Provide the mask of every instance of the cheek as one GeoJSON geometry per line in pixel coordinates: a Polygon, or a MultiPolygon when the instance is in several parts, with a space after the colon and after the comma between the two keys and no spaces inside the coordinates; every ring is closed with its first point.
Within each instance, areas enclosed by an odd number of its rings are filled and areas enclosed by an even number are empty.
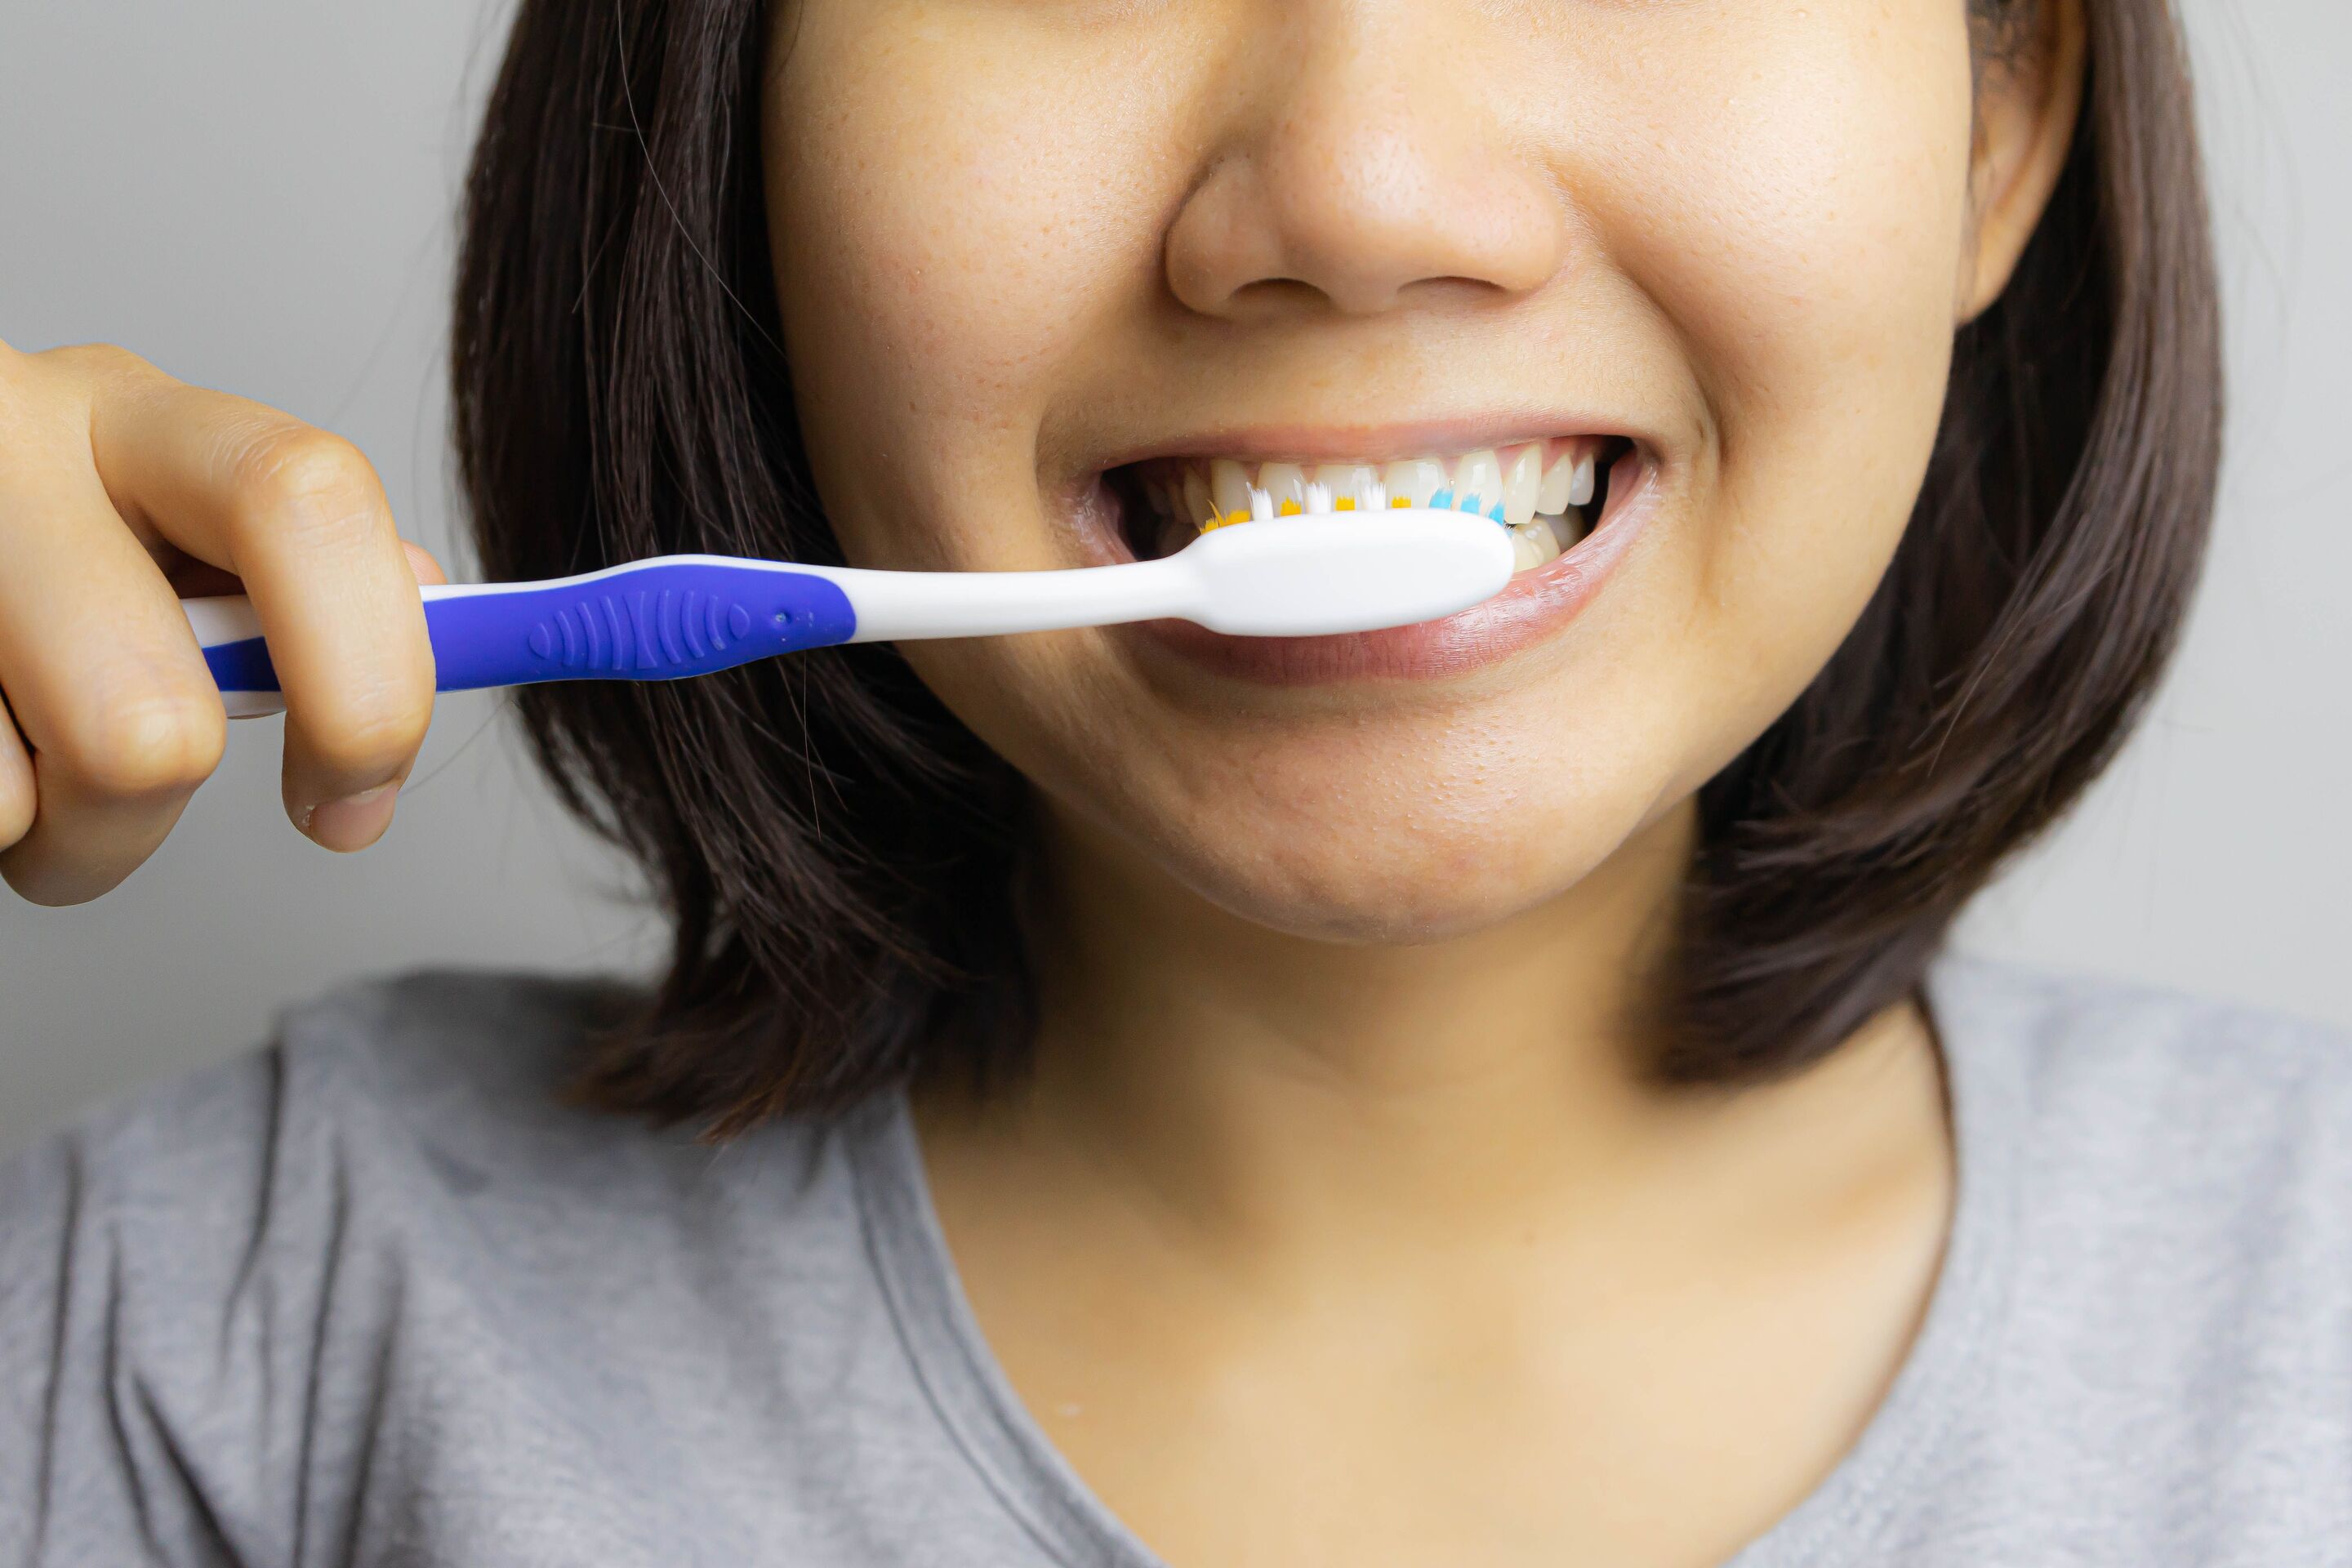
{"type": "MultiPolygon", "coordinates": [[[[1137,289],[1153,282],[1162,173],[1174,156],[1165,119],[1132,86],[1158,79],[1150,69],[1092,70],[1068,27],[1027,26],[1016,10],[820,4],[811,5],[767,96],[765,165],[779,291],[812,458],[845,534],[868,532],[876,515],[925,515],[971,504],[972,486],[1016,491],[1032,475],[1001,471],[1016,461],[1033,469],[1038,414],[1137,289]],[[875,488],[900,483],[945,494],[876,496],[875,488]]],[[[934,530],[919,549],[959,564],[1004,544],[961,529],[934,530]]]]}
{"type": "Polygon", "coordinates": [[[1706,496],[1705,524],[1679,535],[1695,597],[1680,638],[1693,712],[1712,712],[1725,734],[1692,761],[1700,778],[1797,694],[1832,653],[1878,582],[1909,517],[1942,415],[1966,226],[1973,92],[1964,8],[1958,0],[1857,0],[1750,15],[1734,26],[1677,29],[1674,49],[1637,50],[1606,89],[1598,227],[1614,264],[1641,289],[1680,345],[1713,426],[1697,484],[1706,496]]]}
{"type": "Polygon", "coordinates": [[[1848,375],[1874,381],[1913,361],[1937,361],[1953,326],[1971,132],[1970,60],[1960,0],[1856,1],[1727,26],[1678,29],[1675,47],[1629,51],[1633,61],[1601,89],[1600,121],[1582,128],[1601,186],[1598,240],[1673,323],[1710,403],[1728,416],[1770,414],[1775,401],[1816,407],[1823,384],[1848,375]]]}
{"type": "MultiPolygon", "coordinates": [[[[1769,723],[1831,655],[1877,580],[1907,518],[1941,409],[1963,226],[1971,90],[1961,0],[1823,0],[1698,6],[1644,3],[1561,8],[1559,16],[1614,18],[1572,98],[1539,109],[1591,259],[1562,289],[1702,424],[1671,519],[1549,663],[1558,683],[1478,691],[1440,711],[1391,705],[1329,715],[1273,706],[1262,717],[1148,691],[1091,633],[906,648],[922,679],[1055,802],[1219,902],[1272,925],[1360,937],[1436,933],[1482,921],[1577,881],[1682,800],[1769,723]]],[[[1055,399],[1154,360],[1160,237],[1196,172],[1204,56],[1173,25],[1139,58],[1093,61],[1083,32],[1025,24],[1022,6],[907,7],[843,2],[814,6],[769,100],[767,160],[779,286],[812,462],[853,559],[880,563],[1048,565],[1034,483],[1055,399]],[[1020,499],[997,519],[971,501],[984,485],[1020,499]]]]}

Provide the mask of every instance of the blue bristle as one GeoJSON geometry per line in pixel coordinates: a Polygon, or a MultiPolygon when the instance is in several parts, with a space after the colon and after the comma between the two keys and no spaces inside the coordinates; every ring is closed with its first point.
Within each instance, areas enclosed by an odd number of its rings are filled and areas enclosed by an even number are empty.
{"type": "Polygon", "coordinates": [[[1500,524],[1507,524],[1506,509],[1502,504],[1497,503],[1488,512],[1489,519],[1500,524]]]}
{"type": "Polygon", "coordinates": [[[1457,504],[1456,510],[1475,515],[1482,511],[1481,498],[1474,493],[1464,495],[1457,504]]]}
{"type": "Polygon", "coordinates": [[[1454,502],[1454,493],[1450,488],[1440,489],[1433,494],[1427,504],[1429,510],[1441,510],[1453,509],[1454,502]]]}

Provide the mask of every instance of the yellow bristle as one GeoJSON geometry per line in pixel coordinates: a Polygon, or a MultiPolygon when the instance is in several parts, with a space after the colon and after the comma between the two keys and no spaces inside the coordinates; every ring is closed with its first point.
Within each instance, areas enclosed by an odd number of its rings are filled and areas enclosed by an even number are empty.
{"type": "Polygon", "coordinates": [[[1303,514],[1303,506],[1296,500],[1286,500],[1281,502],[1277,510],[1277,515],[1286,517],[1303,514]]]}
{"type": "Polygon", "coordinates": [[[1223,516],[1223,524],[1229,525],[1244,523],[1251,520],[1247,510],[1235,510],[1223,516]]]}
{"type": "Polygon", "coordinates": [[[1410,510],[1412,506],[1411,497],[1404,495],[1391,496],[1390,504],[1392,510],[1410,510]]]}
{"type": "Polygon", "coordinates": [[[1341,496],[1334,501],[1334,511],[1351,511],[1356,510],[1356,501],[1352,496],[1341,496]]]}

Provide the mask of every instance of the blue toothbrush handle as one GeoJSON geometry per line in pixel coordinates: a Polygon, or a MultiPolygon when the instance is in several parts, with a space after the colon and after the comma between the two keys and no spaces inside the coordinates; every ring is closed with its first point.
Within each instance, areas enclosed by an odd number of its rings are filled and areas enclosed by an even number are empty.
{"type": "MultiPolygon", "coordinates": [[[[1509,581],[1514,559],[1508,533],[1466,513],[1391,508],[1376,518],[1298,517],[1277,528],[1219,528],[1167,557],[1069,569],[989,572],[860,570],[708,555],[671,555],[546,582],[427,588],[422,594],[441,690],[574,679],[672,680],[829,644],[1033,633],[1181,616],[1228,636],[1308,637],[1410,625],[1453,614],[1492,596],[1509,581]]],[[[184,607],[232,717],[279,710],[278,679],[249,603],[236,597],[184,601],[184,607]]]]}
{"type": "MultiPolygon", "coordinates": [[[[826,576],[772,563],[688,556],[655,558],[580,576],[545,582],[427,588],[423,593],[439,690],[457,690],[571,679],[666,680],[700,675],[781,654],[848,641],[856,632],[856,615],[845,591],[826,576]]],[[[224,698],[236,717],[278,710],[278,678],[245,599],[189,600],[184,606],[224,698]]]]}
{"type": "Polygon", "coordinates": [[[781,654],[845,641],[856,632],[856,616],[843,590],[824,577],[769,565],[659,558],[579,579],[428,594],[425,613],[439,671],[438,689],[453,690],[579,679],[664,680],[700,675],[781,654]]]}

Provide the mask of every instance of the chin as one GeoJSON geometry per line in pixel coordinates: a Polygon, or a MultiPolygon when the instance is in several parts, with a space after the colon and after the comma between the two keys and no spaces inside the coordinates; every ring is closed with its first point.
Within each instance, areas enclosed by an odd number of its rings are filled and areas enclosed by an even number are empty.
{"type": "MultiPolygon", "coordinates": [[[[1206,819],[1167,823],[1146,837],[1158,870],[1226,913],[1270,931],[1302,939],[1357,945],[1412,946],[1461,939],[1525,916],[1577,888],[1643,833],[1637,811],[1596,809],[1591,803],[1554,802],[1550,810],[1535,809],[1522,791],[1475,801],[1440,790],[1415,809],[1336,809],[1308,821],[1290,810],[1241,816],[1229,809],[1206,819]]],[[[1350,791],[1335,782],[1330,798],[1345,804],[1350,791]]]]}

